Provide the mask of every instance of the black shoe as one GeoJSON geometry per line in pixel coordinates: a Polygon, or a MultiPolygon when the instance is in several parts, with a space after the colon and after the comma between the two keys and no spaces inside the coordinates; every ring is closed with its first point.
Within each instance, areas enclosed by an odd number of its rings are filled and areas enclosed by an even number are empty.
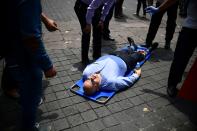
{"type": "Polygon", "coordinates": [[[143,44],[139,46],[147,48],[151,47],[152,44],[143,44]]]}
{"type": "Polygon", "coordinates": [[[110,35],[108,36],[103,36],[103,39],[107,41],[115,41],[114,37],[113,39],[110,35]]]}
{"type": "Polygon", "coordinates": [[[170,42],[167,43],[167,41],[164,47],[166,50],[170,49],[170,42]]]}
{"type": "Polygon", "coordinates": [[[178,88],[177,90],[176,86],[173,86],[171,85],[167,87],[167,94],[171,97],[173,98],[177,96],[178,92],[178,88]]]}

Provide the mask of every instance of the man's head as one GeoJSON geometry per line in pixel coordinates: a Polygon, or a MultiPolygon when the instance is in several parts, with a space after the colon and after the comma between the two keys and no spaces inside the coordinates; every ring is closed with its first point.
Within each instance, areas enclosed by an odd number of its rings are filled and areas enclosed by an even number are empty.
{"type": "Polygon", "coordinates": [[[83,87],[84,91],[85,94],[88,95],[92,95],[98,91],[99,90],[99,86],[100,84],[101,78],[100,74],[93,74],[89,77],[88,78],[88,79],[84,81],[83,87]]]}

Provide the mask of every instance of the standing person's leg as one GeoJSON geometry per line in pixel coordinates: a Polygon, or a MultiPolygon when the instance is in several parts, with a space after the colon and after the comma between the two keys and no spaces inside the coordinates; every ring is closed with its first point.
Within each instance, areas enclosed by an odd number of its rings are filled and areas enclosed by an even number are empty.
{"type": "Polygon", "coordinates": [[[109,24],[112,18],[114,10],[115,5],[114,3],[110,10],[108,14],[105,19],[104,23],[103,32],[103,39],[105,40],[109,40],[114,41],[114,39],[112,39],[110,35],[109,24]]]}
{"type": "Polygon", "coordinates": [[[86,16],[87,8],[88,6],[80,1],[81,0],[77,0],[75,4],[74,9],[79,21],[81,28],[82,33],[81,44],[81,55],[82,63],[86,65],[87,64],[89,63],[88,53],[89,51],[90,37],[90,33],[87,33],[83,32],[84,27],[85,29],[86,23],[86,16]]]}
{"type": "Polygon", "coordinates": [[[169,95],[169,96],[174,97],[176,96],[178,91],[176,88],[177,84],[180,82],[181,82],[184,71],[187,65],[189,60],[193,53],[197,45],[197,41],[196,37],[197,31],[196,29],[182,28],[181,32],[178,39],[176,48],[175,50],[173,62],[172,62],[168,79],[168,86],[167,91],[169,95]]]}
{"type": "Polygon", "coordinates": [[[141,6],[141,0],[138,0],[136,12],[136,15],[139,16],[139,14],[141,6]]]}
{"type": "Polygon", "coordinates": [[[143,16],[146,17],[146,13],[145,8],[147,7],[146,0],[142,0],[143,8],[143,16]]]}
{"type": "Polygon", "coordinates": [[[10,76],[13,80],[15,85],[19,88],[20,98],[20,102],[22,109],[22,131],[33,131],[35,130],[36,116],[37,108],[41,98],[42,94],[42,69],[34,65],[31,65],[30,62],[25,62],[24,60],[22,65],[17,64],[18,60],[18,57],[15,57],[18,55],[12,55],[5,58],[6,62],[6,65],[10,76]]]}
{"type": "Polygon", "coordinates": [[[114,14],[115,18],[122,18],[123,16],[122,6],[124,1],[125,0],[116,0],[115,6],[115,10],[114,14]]]}
{"type": "Polygon", "coordinates": [[[38,67],[31,67],[26,68],[26,67],[22,69],[22,74],[23,76],[21,77],[22,79],[20,83],[20,96],[22,108],[23,116],[23,130],[26,131],[33,131],[35,130],[36,116],[38,106],[41,98],[42,92],[42,70],[38,67]]]}
{"type": "MultiPolygon", "coordinates": [[[[156,13],[153,15],[152,16],[148,31],[146,39],[146,46],[149,47],[151,46],[153,41],[155,37],[161,22],[163,16],[165,12],[165,11],[156,13]]],[[[157,7],[160,6],[160,3],[157,3],[157,7]]]]}
{"type": "Polygon", "coordinates": [[[3,90],[6,95],[12,98],[19,98],[18,89],[18,85],[17,87],[16,83],[10,73],[10,70],[6,65],[4,69],[3,68],[3,72],[1,86],[3,90]]]}
{"type": "Polygon", "coordinates": [[[93,34],[93,58],[94,60],[98,59],[101,55],[101,40],[102,36],[101,27],[98,26],[99,20],[100,22],[101,12],[102,8],[101,7],[99,8],[95,11],[95,14],[92,20],[93,32],[92,36],[93,34]]]}
{"type": "Polygon", "coordinates": [[[173,35],[175,31],[176,26],[177,12],[178,6],[178,2],[177,2],[169,8],[167,10],[167,14],[168,16],[167,21],[166,32],[166,36],[165,41],[166,41],[165,45],[165,49],[169,49],[170,48],[170,44],[173,37],[173,35]]]}

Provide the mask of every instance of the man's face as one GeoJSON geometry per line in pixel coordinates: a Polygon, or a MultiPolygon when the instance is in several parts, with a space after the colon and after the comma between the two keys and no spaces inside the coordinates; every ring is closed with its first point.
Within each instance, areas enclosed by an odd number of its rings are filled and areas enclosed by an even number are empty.
{"type": "Polygon", "coordinates": [[[94,94],[95,92],[99,90],[99,86],[100,80],[99,74],[93,74],[89,77],[88,78],[85,82],[84,80],[84,86],[83,84],[85,94],[90,95],[94,94]]]}

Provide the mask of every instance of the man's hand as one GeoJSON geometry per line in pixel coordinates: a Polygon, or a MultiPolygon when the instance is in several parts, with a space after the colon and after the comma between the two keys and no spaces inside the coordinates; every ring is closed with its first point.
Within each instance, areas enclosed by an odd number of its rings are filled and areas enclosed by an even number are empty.
{"type": "Polygon", "coordinates": [[[41,19],[45,25],[48,31],[52,32],[53,31],[59,30],[55,21],[49,18],[43,13],[41,15],[41,19]]]}
{"type": "Polygon", "coordinates": [[[150,14],[152,15],[158,12],[159,12],[159,8],[157,8],[153,6],[147,6],[149,7],[145,8],[145,11],[150,14]]]}
{"type": "Polygon", "coordinates": [[[99,21],[98,28],[102,29],[100,30],[103,31],[104,25],[103,21],[99,21]]]}
{"type": "Polygon", "coordinates": [[[139,77],[141,74],[141,68],[133,70],[135,71],[135,75],[136,73],[139,77]]]}
{"type": "Polygon", "coordinates": [[[57,72],[55,68],[53,67],[48,70],[44,72],[46,78],[50,78],[56,76],[57,72]]]}
{"type": "Polygon", "coordinates": [[[48,31],[52,32],[53,31],[59,30],[57,26],[57,23],[53,20],[48,18],[45,24],[46,27],[48,31]]]}
{"type": "Polygon", "coordinates": [[[86,27],[82,30],[86,33],[90,33],[91,31],[91,24],[86,24],[86,27]]]}

